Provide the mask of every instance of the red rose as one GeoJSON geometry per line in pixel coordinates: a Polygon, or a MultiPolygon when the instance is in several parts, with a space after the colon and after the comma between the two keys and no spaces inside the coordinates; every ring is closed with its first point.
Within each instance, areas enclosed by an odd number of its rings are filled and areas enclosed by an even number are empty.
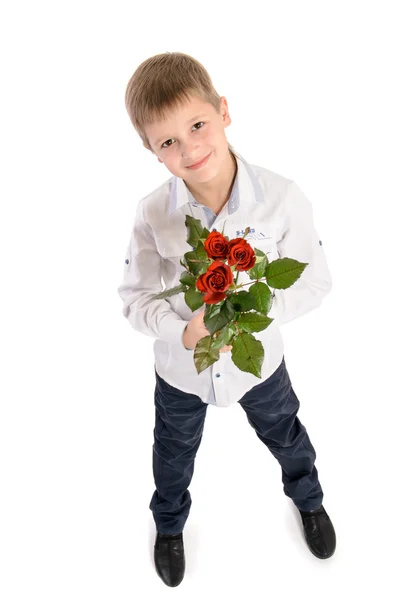
{"type": "Polygon", "coordinates": [[[196,284],[197,289],[201,292],[205,292],[204,302],[208,304],[215,304],[225,299],[227,294],[223,293],[229,288],[234,281],[233,274],[229,266],[222,262],[215,260],[208,268],[206,272],[198,277],[196,284]]]}
{"type": "Polygon", "coordinates": [[[209,234],[204,243],[204,247],[206,251],[209,258],[216,259],[226,259],[227,254],[228,250],[228,241],[220,232],[214,231],[209,234]]]}
{"type": "Polygon", "coordinates": [[[256,258],[254,250],[246,240],[242,238],[235,238],[230,240],[228,244],[228,248],[227,261],[230,266],[236,265],[236,271],[245,271],[251,269],[254,265],[256,261],[256,258]]]}

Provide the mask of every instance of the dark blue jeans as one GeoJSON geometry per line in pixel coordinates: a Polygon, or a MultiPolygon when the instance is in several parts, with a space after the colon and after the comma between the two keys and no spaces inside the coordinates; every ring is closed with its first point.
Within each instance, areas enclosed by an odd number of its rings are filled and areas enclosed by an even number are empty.
{"type": "MultiPolygon", "coordinates": [[[[189,514],[191,503],[191,498],[188,488],[193,477],[195,457],[201,442],[206,414],[209,404],[204,403],[199,396],[183,392],[164,381],[155,370],[156,384],[154,395],[155,407],[155,420],[153,454],[153,471],[156,488],[149,507],[153,513],[157,531],[167,534],[174,534],[182,531],[189,514]]],[[[284,495],[292,499],[297,508],[304,511],[313,510],[322,504],[323,494],[315,464],[316,454],[305,428],[297,416],[300,403],[292,387],[284,358],[277,369],[268,379],[249,390],[238,402],[246,412],[248,421],[255,430],[257,436],[268,448],[281,465],[284,495]]]]}

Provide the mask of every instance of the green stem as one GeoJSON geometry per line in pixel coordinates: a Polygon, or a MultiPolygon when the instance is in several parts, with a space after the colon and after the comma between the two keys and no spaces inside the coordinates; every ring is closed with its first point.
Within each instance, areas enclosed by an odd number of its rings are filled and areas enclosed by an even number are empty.
{"type": "Polygon", "coordinates": [[[265,279],[264,277],[262,278],[252,280],[249,282],[243,283],[245,284],[240,284],[240,285],[236,287],[239,288],[243,287],[247,285],[253,285],[251,284],[256,283],[265,279]]]}
{"type": "Polygon", "coordinates": [[[237,283],[239,275],[240,272],[238,270],[237,274],[236,279],[234,283],[234,288],[232,289],[236,290],[237,288],[237,283]]]}
{"type": "Polygon", "coordinates": [[[259,281],[260,281],[259,279],[255,279],[243,284],[241,284],[235,289],[239,288],[249,285],[251,285],[258,282],[259,281]]]}

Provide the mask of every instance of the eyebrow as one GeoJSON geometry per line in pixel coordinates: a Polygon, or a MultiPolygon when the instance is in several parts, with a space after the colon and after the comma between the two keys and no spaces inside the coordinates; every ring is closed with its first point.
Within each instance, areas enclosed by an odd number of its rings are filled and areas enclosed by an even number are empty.
{"type": "MultiPolygon", "coordinates": [[[[201,118],[205,117],[205,114],[200,114],[188,120],[186,124],[187,125],[201,118]]],[[[155,141],[155,145],[159,144],[163,139],[169,139],[165,137],[167,136],[162,136],[162,137],[158,139],[155,141]]]]}

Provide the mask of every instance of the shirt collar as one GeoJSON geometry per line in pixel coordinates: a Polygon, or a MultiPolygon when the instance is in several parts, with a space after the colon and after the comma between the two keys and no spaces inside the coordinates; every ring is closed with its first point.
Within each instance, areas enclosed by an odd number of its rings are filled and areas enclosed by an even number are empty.
{"type": "MultiPolygon", "coordinates": [[[[264,202],[264,194],[257,177],[255,175],[249,163],[229,144],[231,150],[236,158],[237,166],[237,173],[228,204],[229,215],[236,211],[240,205],[241,198],[243,197],[244,205],[257,202],[264,202]]],[[[194,203],[196,201],[187,187],[183,179],[173,175],[171,183],[171,187],[169,207],[169,214],[172,214],[175,210],[179,209],[187,203],[194,203]]]]}

